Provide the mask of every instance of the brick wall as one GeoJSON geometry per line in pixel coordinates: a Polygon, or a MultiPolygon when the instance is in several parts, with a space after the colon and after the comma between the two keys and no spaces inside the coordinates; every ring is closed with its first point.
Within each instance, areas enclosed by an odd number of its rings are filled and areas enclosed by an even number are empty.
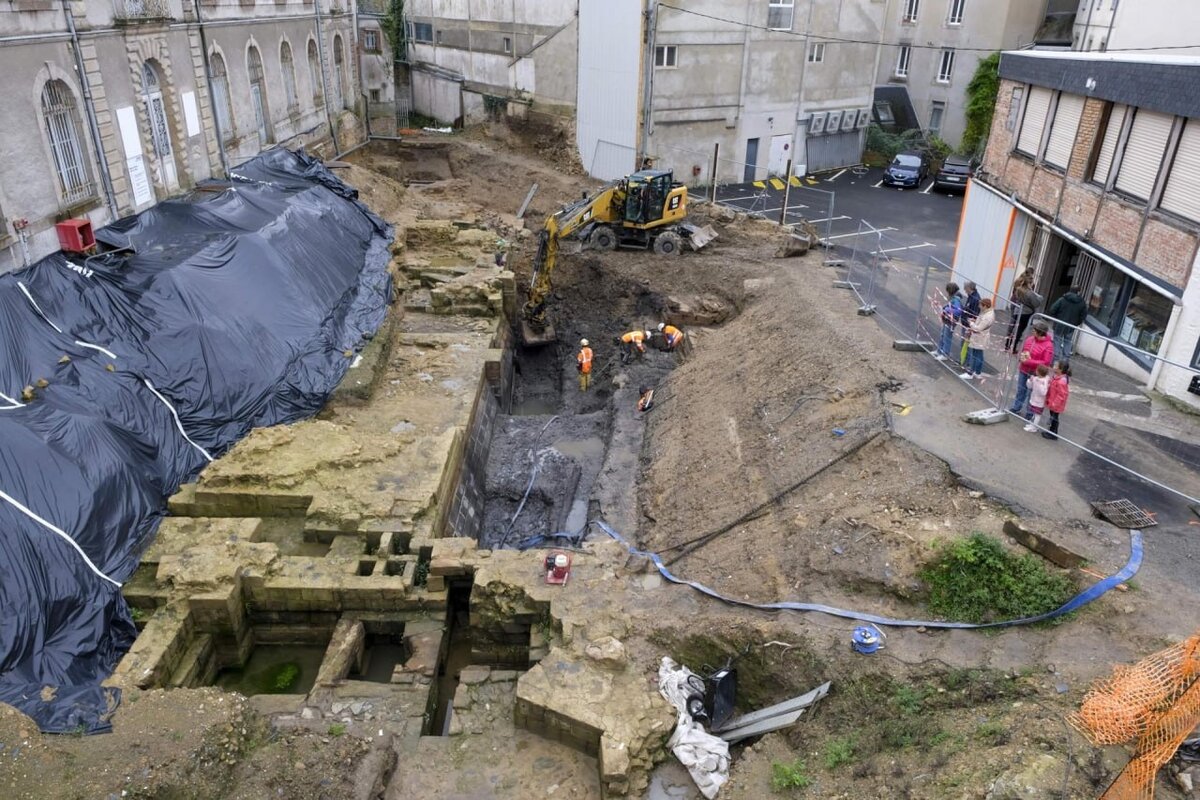
{"type": "Polygon", "coordinates": [[[1013,90],[1019,83],[1006,79],[1001,81],[990,136],[984,157],[983,170],[988,182],[1077,234],[1091,237],[1097,244],[1134,263],[1151,274],[1177,286],[1186,286],[1200,242],[1200,230],[1154,212],[1147,214],[1144,205],[1102,191],[1085,180],[1106,106],[1105,101],[1095,98],[1086,99],[1066,174],[1032,163],[1030,159],[1012,152],[1018,129],[1008,130],[1013,90]]]}
{"type": "Polygon", "coordinates": [[[1016,155],[1009,157],[1003,177],[1003,188],[1009,192],[1016,192],[1020,198],[1027,199],[1033,175],[1033,166],[1027,158],[1016,155]]]}
{"type": "Polygon", "coordinates": [[[1198,238],[1195,234],[1181,230],[1176,227],[1158,219],[1151,218],[1146,224],[1134,261],[1141,267],[1151,273],[1181,287],[1187,284],[1197,248],[1198,238]]]}
{"type": "Polygon", "coordinates": [[[1059,202],[1059,196],[1064,186],[1064,181],[1061,173],[1038,167],[1034,171],[1027,199],[1030,205],[1052,218],[1057,214],[1059,202]]]}
{"type": "Polygon", "coordinates": [[[1021,85],[1013,81],[1001,80],[990,133],[984,156],[983,167],[985,171],[994,175],[1002,175],[1010,152],[1015,131],[1008,131],[1007,126],[1012,103],[1012,89],[1021,85]]]}
{"type": "Polygon", "coordinates": [[[1060,207],[1060,218],[1064,226],[1080,234],[1084,234],[1092,229],[1100,203],[1101,193],[1099,189],[1071,181],[1067,181],[1063,193],[1062,201],[1060,207]]]}
{"type": "Polygon", "coordinates": [[[1085,102],[1070,161],[1067,174],[1071,179],[1079,181],[1084,180],[1106,102],[1096,98],[1088,98],[1085,102]]]}
{"type": "Polygon", "coordinates": [[[1132,260],[1142,221],[1141,211],[1109,196],[1102,203],[1093,234],[1093,239],[1102,246],[1125,259],[1132,260]]]}

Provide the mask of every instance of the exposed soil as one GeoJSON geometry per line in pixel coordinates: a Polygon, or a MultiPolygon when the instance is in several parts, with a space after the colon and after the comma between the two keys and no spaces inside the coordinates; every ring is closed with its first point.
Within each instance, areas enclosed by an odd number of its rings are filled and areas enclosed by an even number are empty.
{"type": "MultiPolygon", "coordinates": [[[[717,222],[722,237],[708,250],[667,259],[640,252],[565,256],[557,272],[550,312],[559,342],[537,351],[518,352],[514,413],[498,425],[488,468],[485,544],[578,529],[580,520],[599,516],[641,546],[675,560],[670,569],[731,597],[756,601],[803,600],[905,618],[928,618],[917,573],[938,542],[977,530],[999,536],[1012,511],[961,485],[944,464],[889,432],[889,415],[902,412],[909,361],[834,288],[819,255],[776,261],[777,229],[766,222],[717,222]],[[687,356],[653,350],[628,366],[618,363],[613,338],[628,330],[699,316],[720,324],[686,324],[687,356]],[[574,353],[580,337],[590,338],[597,352],[594,385],[586,394],[577,390],[574,353]],[[656,386],[658,405],[647,415],[634,410],[639,386],[656,386]]],[[[751,710],[833,681],[831,695],[794,727],[735,748],[731,782],[721,798],[768,797],[775,765],[800,761],[810,784],[791,796],[833,798],[1038,798],[1095,796],[1127,760],[1121,750],[1097,751],[1061,722],[1093,676],[1163,645],[1161,630],[1144,628],[1139,610],[1157,601],[1146,591],[1111,594],[1061,625],[988,634],[913,630],[895,633],[876,657],[856,656],[847,645],[852,620],[731,608],[684,588],[666,590],[656,573],[620,575],[610,591],[628,602],[628,657],[650,680],[663,654],[703,672],[739,655],[740,707],[751,710]]],[[[376,797],[362,782],[392,771],[369,736],[269,732],[261,720],[215,690],[149,694],[128,704],[147,720],[89,740],[50,740],[5,719],[0,779],[14,797],[37,796],[39,775],[58,775],[50,797],[102,797],[127,786],[134,797],[376,797]],[[215,725],[190,724],[197,708],[224,709],[215,725]],[[93,768],[110,762],[126,783],[93,768]]],[[[513,216],[533,181],[541,185],[527,218],[535,221],[593,184],[526,144],[511,150],[476,136],[430,140],[414,150],[385,144],[358,152],[342,175],[372,208],[395,223],[474,216],[507,241],[520,290],[527,278],[535,240],[513,216]]],[[[496,695],[475,720],[482,732],[469,746],[426,740],[420,765],[399,765],[386,797],[459,798],[599,797],[579,766],[505,724],[508,695],[496,695]],[[486,783],[487,795],[465,793],[486,783]]],[[[1084,521],[1053,529],[1108,570],[1122,557],[1123,534],[1084,521]]],[[[656,797],[695,797],[689,786],[675,784],[656,797]]],[[[1159,797],[1183,797],[1162,779],[1159,797]]]]}

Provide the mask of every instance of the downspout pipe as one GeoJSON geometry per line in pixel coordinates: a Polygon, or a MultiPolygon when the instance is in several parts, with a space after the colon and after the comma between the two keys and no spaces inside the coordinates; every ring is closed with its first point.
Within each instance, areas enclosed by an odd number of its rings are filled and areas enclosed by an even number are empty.
{"type": "Polygon", "coordinates": [[[329,84],[326,69],[327,62],[325,57],[320,8],[321,0],[315,0],[314,5],[314,12],[316,35],[321,66],[321,76],[323,91],[323,104],[335,152],[339,154],[341,150],[332,116],[329,107],[329,84]]]}
{"type": "Polygon", "coordinates": [[[100,170],[107,208],[113,221],[120,217],[111,177],[96,117],[94,102],[82,56],[80,40],[74,22],[69,0],[62,0],[62,5],[71,38],[73,54],[83,96],[88,125],[100,170]]]}
{"type": "Polygon", "coordinates": [[[643,119],[637,159],[634,169],[640,169],[648,152],[649,138],[652,132],[653,116],[654,74],[655,66],[658,17],[657,0],[649,0],[645,14],[647,30],[646,37],[646,50],[644,55],[645,73],[643,83],[643,119]]]}
{"type": "Polygon", "coordinates": [[[217,113],[207,39],[201,8],[200,0],[193,0],[194,9],[201,46],[205,77],[212,113],[222,171],[227,178],[229,174],[229,167],[224,142],[225,137],[220,125],[220,115],[217,113]]]}

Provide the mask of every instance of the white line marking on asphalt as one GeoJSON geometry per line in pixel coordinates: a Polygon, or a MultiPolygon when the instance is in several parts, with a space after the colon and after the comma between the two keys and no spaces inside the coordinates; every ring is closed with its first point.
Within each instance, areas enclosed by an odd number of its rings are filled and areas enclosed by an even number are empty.
{"type": "MultiPolygon", "coordinates": [[[[885,249],[874,252],[883,254],[901,251],[935,246],[934,244],[926,242],[910,246],[885,249]]],[[[880,229],[884,231],[889,229],[880,229]]]]}
{"type": "Polygon", "coordinates": [[[826,179],[826,182],[833,182],[847,172],[848,168],[841,170],[835,174],[830,177],[826,179]]]}
{"type": "Polygon", "coordinates": [[[873,184],[871,188],[881,188],[883,180],[881,178],[879,181],[874,184],[873,184]]]}
{"type": "Polygon", "coordinates": [[[1125,394],[1111,391],[1097,390],[1091,390],[1083,388],[1074,390],[1078,394],[1105,399],[1110,399],[1122,401],[1147,403],[1151,402],[1149,397],[1139,394],[1125,394]]]}
{"type": "Polygon", "coordinates": [[[842,215],[828,218],[812,219],[807,221],[813,224],[850,219],[850,217],[842,215]]]}
{"type": "Polygon", "coordinates": [[[746,200],[753,200],[761,198],[763,194],[754,194],[740,197],[728,198],[719,198],[717,203],[734,203],[746,200]]]}
{"type": "Polygon", "coordinates": [[[933,187],[936,181],[931,181],[927,187],[920,193],[925,194],[929,194],[933,187]]]}
{"type": "Polygon", "coordinates": [[[894,231],[898,228],[890,227],[886,227],[873,230],[854,232],[828,237],[828,239],[837,239],[855,236],[865,235],[869,235],[877,231],[882,232],[894,231]]]}

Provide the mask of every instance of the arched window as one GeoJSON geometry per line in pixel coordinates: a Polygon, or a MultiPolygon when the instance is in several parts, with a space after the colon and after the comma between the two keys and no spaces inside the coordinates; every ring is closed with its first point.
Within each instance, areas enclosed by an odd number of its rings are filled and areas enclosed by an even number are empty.
{"type": "Polygon", "coordinates": [[[142,66],[142,86],[155,154],[157,158],[158,175],[164,187],[171,190],[177,187],[177,177],[170,129],[160,75],[158,69],[152,61],[145,61],[142,66]]]}
{"type": "Polygon", "coordinates": [[[307,48],[307,54],[311,89],[315,107],[320,107],[323,103],[324,96],[322,74],[318,47],[315,41],[310,39],[307,48]]]}
{"type": "Polygon", "coordinates": [[[215,113],[222,141],[227,141],[234,138],[234,129],[230,99],[229,82],[225,62],[220,54],[215,52],[211,54],[209,63],[215,113]]]}
{"type": "Polygon", "coordinates": [[[42,111],[63,201],[67,203],[72,203],[92,197],[94,193],[89,167],[81,141],[79,116],[74,94],[66,84],[59,80],[51,80],[44,86],[41,97],[42,111]]]}
{"type": "Polygon", "coordinates": [[[251,45],[247,54],[247,65],[251,91],[251,100],[255,115],[256,126],[259,136],[260,145],[265,144],[271,141],[269,105],[262,62],[257,46],[251,45]]]}
{"type": "Polygon", "coordinates": [[[282,41],[280,49],[280,62],[287,107],[290,112],[295,110],[298,106],[294,66],[291,47],[288,42],[282,41]]]}
{"type": "Polygon", "coordinates": [[[334,40],[334,94],[335,106],[340,109],[345,106],[346,91],[344,83],[344,63],[342,39],[340,35],[335,35],[334,40]]]}

